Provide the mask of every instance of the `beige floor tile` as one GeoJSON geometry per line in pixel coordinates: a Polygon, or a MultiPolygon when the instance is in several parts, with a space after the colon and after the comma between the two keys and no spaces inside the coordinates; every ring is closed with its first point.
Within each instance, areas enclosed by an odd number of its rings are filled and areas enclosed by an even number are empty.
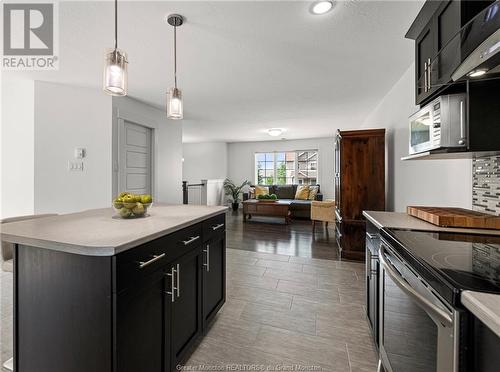
{"type": "Polygon", "coordinates": [[[320,365],[332,372],[345,372],[349,370],[347,350],[343,342],[336,343],[331,340],[322,338],[317,336],[312,336],[268,326],[262,326],[258,335],[254,348],[289,359],[297,359],[301,360],[309,365],[320,365]]]}
{"type": "Polygon", "coordinates": [[[227,272],[226,279],[227,285],[248,286],[272,290],[276,288],[278,283],[278,279],[260,276],[257,276],[244,273],[236,272],[227,272]]]}
{"type": "Polygon", "coordinates": [[[314,313],[300,313],[289,311],[283,311],[271,306],[253,303],[248,303],[240,314],[240,319],[247,321],[250,321],[275,327],[312,335],[316,335],[316,317],[314,313]]]}
{"type": "Polygon", "coordinates": [[[352,304],[357,304],[361,305],[365,304],[365,290],[361,288],[357,289],[350,288],[342,286],[339,286],[338,289],[341,303],[352,304]]]}
{"type": "Polygon", "coordinates": [[[330,300],[339,301],[339,294],[337,288],[333,289],[320,289],[315,285],[308,284],[289,281],[283,280],[279,280],[277,288],[277,292],[288,293],[295,295],[299,295],[303,297],[318,301],[326,299],[330,300]]]}
{"type": "Polygon", "coordinates": [[[369,346],[365,346],[355,345],[348,343],[347,346],[349,360],[351,367],[351,372],[372,372],[376,371],[378,363],[378,357],[377,352],[374,345],[369,346]]]}
{"type": "Polygon", "coordinates": [[[271,253],[257,252],[249,252],[249,257],[266,260],[278,261],[285,262],[289,262],[291,256],[287,255],[275,254],[271,253]]]}
{"type": "Polygon", "coordinates": [[[295,312],[311,312],[326,319],[333,319],[335,324],[337,323],[342,324],[347,320],[352,320],[365,321],[366,314],[362,306],[355,304],[344,304],[334,300],[323,299],[321,302],[309,299],[302,296],[294,295],[291,310],[295,312]]]}
{"type": "Polygon", "coordinates": [[[226,261],[227,265],[234,264],[236,264],[255,265],[258,260],[257,258],[253,258],[249,256],[242,256],[232,255],[234,256],[229,255],[231,256],[226,256],[226,261]]]}
{"type": "Polygon", "coordinates": [[[219,342],[224,342],[240,346],[249,346],[254,344],[261,326],[258,322],[250,322],[243,319],[232,319],[221,317],[217,317],[212,324],[205,337],[209,337],[219,342]]]}
{"type": "Polygon", "coordinates": [[[278,309],[282,309],[289,310],[291,307],[292,295],[287,293],[281,293],[274,291],[257,288],[253,287],[243,286],[227,286],[227,296],[232,299],[236,299],[251,302],[259,303],[267,305],[274,306],[278,309]]]}
{"type": "Polygon", "coordinates": [[[336,261],[313,258],[309,258],[303,257],[292,256],[289,262],[315,266],[321,267],[332,268],[336,268],[336,261]]]}
{"type": "Polygon", "coordinates": [[[243,309],[247,303],[246,301],[235,299],[230,298],[226,298],[226,302],[225,303],[219,312],[218,317],[220,317],[226,319],[239,319],[239,317],[243,309]]]}
{"type": "Polygon", "coordinates": [[[295,282],[314,285],[318,285],[318,277],[316,274],[312,274],[282,270],[279,269],[267,268],[264,274],[264,277],[268,277],[295,282]]]}
{"type": "Polygon", "coordinates": [[[294,263],[284,262],[269,260],[260,259],[256,262],[256,266],[258,266],[283,270],[295,272],[302,272],[302,264],[298,264],[294,263]]]}
{"type": "Polygon", "coordinates": [[[359,346],[371,346],[371,336],[368,324],[366,320],[346,320],[340,324],[336,321],[322,316],[317,316],[316,325],[317,335],[321,337],[330,339],[339,342],[348,343],[359,346]]]}

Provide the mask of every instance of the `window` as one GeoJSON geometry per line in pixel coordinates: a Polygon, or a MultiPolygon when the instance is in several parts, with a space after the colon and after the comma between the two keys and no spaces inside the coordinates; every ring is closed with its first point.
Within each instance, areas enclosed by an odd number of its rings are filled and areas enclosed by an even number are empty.
{"type": "Polygon", "coordinates": [[[318,154],[317,150],[305,150],[303,151],[275,152],[261,153],[255,153],[255,178],[256,184],[264,185],[281,184],[316,184],[318,180],[317,172],[318,154]]]}

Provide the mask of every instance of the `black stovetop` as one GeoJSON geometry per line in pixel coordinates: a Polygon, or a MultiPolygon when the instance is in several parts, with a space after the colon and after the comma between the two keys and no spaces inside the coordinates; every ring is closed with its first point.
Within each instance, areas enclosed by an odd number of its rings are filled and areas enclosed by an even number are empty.
{"type": "Polygon", "coordinates": [[[456,306],[460,301],[460,291],[469,290],[492,293],[500,293],[500,236],[410,230],[396,229],[382,229],[382,235],[399,254],[443,297],[456,306]]]}

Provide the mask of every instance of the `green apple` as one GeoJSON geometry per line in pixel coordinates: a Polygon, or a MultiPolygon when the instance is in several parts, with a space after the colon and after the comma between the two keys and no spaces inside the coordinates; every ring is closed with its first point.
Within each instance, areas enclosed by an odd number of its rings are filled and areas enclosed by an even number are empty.
{"type": "Polygon", "coordinates": [[[131,209],[135,207],[136,204],[135,197],[131,195],[127,195],[123,197],[123,203],[124,207],[131,209]]]}
{"type": "Polygon", "coordinates": [[[123,208],[123,199],[120,197],[116,198],[113,202],[113,204],[116,209],[120,209],[123,208]]]}
{"type": "Polygon", "coordinates": [[[121,192],[118,197],[122,198],[130,194],[127,192],[121,192]]]}
{"type": "Polygon", "coordinates": [[[121,208],[119,212],[121,217],[123,218],[127,218],[131,217],[132,213],[133,212],[129,209],[124,207],[122,208],[121,208]]]}
{"type": "Polygon", "coordinates": [[[148,204],[152,203],[152,199],[151,195],[145,194],[147,195],[142,195],[141,198],[140,202],[143,204],[148,204]]]}
{"type": "Polygon", "coordinates": [[[145,209],[142,203],[138,202],[137,202],[135,207],[132,209],[132,213],[135,215],[140,216],[144,215],[145,211],[145,209]]]}

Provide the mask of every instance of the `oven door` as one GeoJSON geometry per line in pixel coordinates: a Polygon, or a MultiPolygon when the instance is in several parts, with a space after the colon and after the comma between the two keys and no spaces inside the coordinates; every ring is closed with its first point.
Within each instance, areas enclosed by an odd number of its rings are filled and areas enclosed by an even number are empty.
{"type": "Polygon", "coordinates": [[[409,154],[414,154],[431,150],[435,147],[434,138],[434,132],[433,123],[434,121],[432,109],[432,104],[429,104],[413,115],[409,119],[409,154]]]}
{"type": "Polygon", "coordinates": [[[389,248],[387,243],[382,241],[379,253],[379,258],[381,265],[380,286],[381,290],[380,297],[380,353],[382,364],[386,372],[458,372],[458,328],[458,312],[448,307],[431,289],[394,251],[389,248]]]}

